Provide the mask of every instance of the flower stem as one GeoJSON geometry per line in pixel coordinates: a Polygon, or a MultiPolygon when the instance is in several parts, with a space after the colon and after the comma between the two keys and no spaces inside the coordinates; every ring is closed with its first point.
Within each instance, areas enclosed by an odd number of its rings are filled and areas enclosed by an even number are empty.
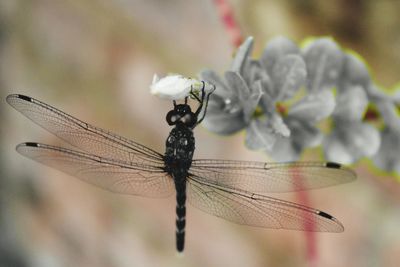
{"type": "MultiPolygon", "coordinates": [[[[315,228],[315,224],[309,213],[304,213],[304,225],[306,241],[306,249],[307,253],[306,257],[308,266],[312,267],[317,266],[318,253],[317,250],[317,240],[315,236],[315,232],[313,231],[315,228]]],[[[294,180],[293,183],[299,187],[297,191],[297,197],[302,205],[306,206],[310,206],[310,200],[306,191],[302,190],[303,186],[303,182],[304,180],[302,176],[300,171],[294,173],[292,179],[294,180]]]]}
{"type": "Polygon", "coordinates": [[[234,15],[233,10],[229,4],[226,0],[214,0],[214,3],[219,14],[222,22],[231,40],[232,45],[236,48],[239,47],[243,40],[243,37],[240,29],[235,19],[234,15]]]}

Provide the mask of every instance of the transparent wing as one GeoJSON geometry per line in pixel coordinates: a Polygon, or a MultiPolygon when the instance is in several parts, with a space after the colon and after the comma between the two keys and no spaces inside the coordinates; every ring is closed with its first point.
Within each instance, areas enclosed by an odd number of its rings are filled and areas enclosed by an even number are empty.
{"type": "Polygon", "coordinates": [[[232,189],[238,189],[256,193],[277,192],[288,192],[319,188],[345,183],[352,181],[356,178],[356,174],[351,170],[339,164],[330,162],[301,162],[279,163],[270,163],[243,161],[211,160],[193,160],[192,165],[189,172],[202,182],[215,184],[224,187],[232,189]]]}
{"type": "Polygon", "coordinates": [[[91,125],[71,116],[53,107],[35,99],[24,95],[13,94],[6,97],[7,102],[17,110],[31,120],[45,129],[54,134],[75,147],[89,153],[108,158],[111,158],[127,162],[141,163],[149,165],[153,165],[157,166],[163,163],[161,154],[142,145],[107,131],[91,125]]]}
{"type": "Polygon", "coordinates": [[[144,196],[151,197],[165,197],[171,195],[174,191],[174,184],[172,178],[163,170],[162,166],[158,167],[123,161],[115,159],[110,159],[64,148],[36,143],[23,143],[17,146],[17,151],[21,154],[36,161],[76,177],[84,181],[110,191],[118,193],[144,196]]]}
{"type": "Polygon", "coordinates": [[[229,188],[225,188],[213,183],[205,183],[203,178],[191,175],[188,180],[188,199],[191,204],[199,209],[211,214],[239,224],[269,228],[324,232],[342,232],[344,229],[342,224],[336,219],[327,213],[298,204],[240,190],[236,190],[229,188]]]}

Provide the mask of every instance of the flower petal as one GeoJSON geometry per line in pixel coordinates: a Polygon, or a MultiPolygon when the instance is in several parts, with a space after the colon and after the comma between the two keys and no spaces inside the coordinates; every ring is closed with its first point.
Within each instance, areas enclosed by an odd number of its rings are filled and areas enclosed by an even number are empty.
{"type": "Polygon", "coordinates": [[[338,93],[336,100],[336,107],[333,115],[337,118],[339,118],[342,120],[348,120],[350,121],[361,120],[363,117],[368,104],[367,96],[365,92],[362,87],[358,85],[353,85],[355,86],[350,86],[344,90],[338,93]]]}
{"type": "Polygon", "coordinates": [[[259,104],[266,116],[272,116],[272,114],[276,113],[276,109],[275,102],[272,96],[271,97],[271,92],[263,86],[263,93],[260,100],[259,104]]]}
{"type": "Polygon", "coordinates": [[[235,72],[242,73],[244,65],[245,65],[247,60],[251,53],[253,48],[253,44],[254,38],[252,37],[248,37],[240,46],[237,51],[232,63],[231,71],[235,72]]]}
{"type": "Polygon", "coordinates": [[[288,113],[290,117],[309,122],[316,122],[321,120],[331,115],[335,107],[335,100],[332,91],[328,90],[323,90],[312,94],[308,94],[302,99],[291,107],[288,113]]]}
{"type": "Polygon", "coordinates": [[[276,92],[276,101],[283,101],[291,97],[298,91],[301,86],[303,86],[306,80],[306,66],[304,60],[300,56],[296,55],[288,55],[279,59],[273,68],[272,75],[272,79],[276,92]]]}
{"type": "Polygon", "coordinates": [[[378,102],[383,100],[386,101],[390,101],[392,100],[390,95],[387,94],[375,84],[371,82],[364,88],[368,96],[368,99],[372,102],[378,102]]]}
{"type": "Polygon", "coordinates": [[[384,121],[388,127],[395,129],[399,132],[400,132],[400,119],[398,114],[396,105],[393,102],[385,100],[381,100],[376,102],[378,108],[384,121]]]}
{"type": "Polygon", "coordinates": [[[374,163],[380,168],[389,171],[394,171],[400,174],[400,159],[399,155],[400,147],[400,132],[387,127],[381,132],[381,145],[379,149],[373,158],[374,163]]]}
{"type": "Polygon", "coordinates": [[[400,84],[399,84],[394,88],[393,89],[394,92],[390,97],[395,103],[399,104],[400,102],[400,84]]]}
{"type": "Polygon", "coordinates": [[[244,101],[249,98],[250,94],[250,90],[246,83],[239,73],[237,72],[230,71],[226,71],[225,74],[225,78],[229,87],[230,87],[233,93],[239,100],[240,101],[244,101]]]}
{"type": "Polygon", "coordinates": [[[316,40],[304,49],[304,58],[307,66],[307,70],[308,78],[307,85],[309,90],[314,93],[320,90],[330,88],[336,86],[337,80],[342,71],[344,57],[343,53],[335,42],[328,38],[321,38],[316,40]]]}
{"type": "Polygon", "coordinates": [[[245,66],[242,70],[241,74],[245,81],[249,84],[251,84],[256,81],[262,79],[265,75],[269,76],[265,73],[267,72],[262,68],[261,64],[258,60],[248,59],[247,58],[247,62],[245,66]]]}
{"type": "Polygon", "coordinates": [[[354,54],[350,54],[346,53],[344,57],[343,74],[340,80],[344,82],[344,83],[348,83],[352,85],[360,85],[364,87],[366,87],[370,81],[370,77],[366,64],[361,60],[359,56],[357,56],[354,54]]]}
{"type": "Polygon", "coordinates": [[[324,151],[325,157],[328,161],[332,161],[337,162],[344,164],[349,164],[353,163],[356,159],[352,154],[350,150],[346,147],[346,144],[336,137],[338,136],[334,134],[331,135],[325,138],[324,143],[324,151]]]}
{"type": "Polygon", "coordinates": [[[359,122],[346,122],[342,121],[340,124],[340,128],[336,128],[333,133],[324,139],[324,148],[326,157],[328,160],[348,164],[352,163],[360,158],[365,156],[370,157],[374,155],[378,151],[380,144],[380,135],[376,128],[368,124],[359,122]]]}
{"type": "Polygon", "coordinates": [[[260,61],[268,73],[272,73],[274,65],[284,56],[291,54],[295,54],[299,55],[300,51],[298,47],[294,42],[289,39],[285,37],[280,37],[275,38],[268,42],[266,46],[260,59],[260,61]]]}
{"type": "Polygon", "coordinates": [[[263,94],[261,82],[260,80],[253,85],[251,94],[250,94],[249,98],[244,101],[243,102],[243,111],[244,121],[249,122],[253,115],[260,101],[261,97],[263,94]]]}
{"type": "Polygon", "coordinates": [[[233,93],[231,89],[226,86],[224,82],[220,77],[218,74],[211,70],[207,69],[204,69],[199,75],[201,80],[205,81],[216,86],[216,89],[211,96],[211,97],[214,95],[218,95],[225,99],[232,99],[233,93]]]}
{"type": "Polygon", "coordinates": [[[377,129],[371,125],[364,123],[356,124],[352,123],[352,129],[348,128],[347,129],[352,132],[351,140],[352,139],[351,143],[352,147],[357,148],[359,152],[359,157],[365,156],[370,157],[376,153],[379,148],[381,142],[379,133],[377,129]]]}
{"type": "Polygon", "coordinates": [[[289,137],[291,133],[290,129],[287,126],[283,120],[281,116],[276,113],[273,113],[271,117],[267,119],[269,119],[269,123],[274,131],[278,134],[284,137],[289,137]]]}
{"type": "Polygon", "coordinates": [[[276,139],[276,134],[273,133],[270,126],[267,122],[258,119],[252,120],[247,128],[246,135],[246,140],[245,142],[248,149],[255,150],[270,150],[274,144],[276,139]]]}
{"type": "Polygon", "coordinates": [[[209,100],[209,102],[206,116],[202,124],[205,128],[215,133],[224,135],[228,135],[236,132],[244,128],[246,124],[243,119],[243,113],[240,108],[236,109],[227,107],[225,100],[221,98],[217,95],[209,100]]]}
{"type": "Polygon", "coordinates": [[[252,87],[257,81],[261,81],[262,90],[264,93],[268,93],[271,97],[273,94],[273,85],[270,77],[267,73],[261,66],[259,61],[252,60],[250,64],[249,65],[248,78],[248,82],[252,87]]]}
{"type": "Polygon", "coordinates": [[[277,138],[273,146],[270,150],[267,150],[268,155],[270,156],[277,161],[281,162],[294,161],[298,160],[302,151],[301,147],[297,147],[293,146],[292,140],[289,138],[277,136],[277,138]]]}
{"type": "Polygon", "coordinates": [[[321,144],[323,139],[323,136],[320,130],[311,123],[304,121],[288,117],[285,121],[289,128],[291,132],[291,137],[294,145],[302,148],[303,149],[309,147],[315,147],[321,144]]]}

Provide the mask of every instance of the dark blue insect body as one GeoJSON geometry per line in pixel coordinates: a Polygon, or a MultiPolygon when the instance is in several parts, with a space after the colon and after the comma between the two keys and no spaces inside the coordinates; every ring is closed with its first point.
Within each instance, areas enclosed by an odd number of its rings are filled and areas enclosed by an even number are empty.
{"type": "Polygon", "coordinates": [[[203,86],[202,98],[199,101],[200,105],[195,113],[192,112],[190,107],[187,103],[187,99],[185,99],[185,104],[181,104],[177,105],[174,101],[174,109],[167,114],[166,120],[169,125],[176,125],[171,131],[166,142],[166,151],[164,157],[165,167],[165,171],[173,177],[175,185],[176,193],[176,245],[179,252],[183,251],[184,247],[185,228],[186,220],[186,181],[189,174],[189,170],[192,164],[192,160],[195,148],[195,139],[193,133],[194,127],[198,125],[205,116],[205,112],[204,111],[202,119],[198,120],[198,116],[203,106],[205,95],[203,86]]]}

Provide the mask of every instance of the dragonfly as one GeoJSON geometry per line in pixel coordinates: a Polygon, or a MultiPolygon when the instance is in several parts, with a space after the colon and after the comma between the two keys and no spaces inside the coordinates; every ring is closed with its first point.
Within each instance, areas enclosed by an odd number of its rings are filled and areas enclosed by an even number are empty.
{"type": "Polygon", "coordinates": [[[17,145],[16,150],[24,156],[78,178],[88,183],[116,193],[158,198],[176,195],[176,250],[183,253],[184,248],[186,216],[186,199],[192,205],[205,212],[238,224],[276,229],[286,229],[323,232],[341,232],[345,229],[337,219],[325,212],[309,207],[269,196],[266,194],[289,192],[320,188],[350,182],[356,178],[356,173],[349,168],[333,162],[297,162],[275,163],[212,159],[192,159],[195,148],[195,141],[193,130],[205,117],[209,97],[212,92],[205,92],[203,83],[203,90],[191,95],[198,105],[197,109],[193,112],[187,98],[180,104],[173,100],[173,109],[167,113],[166,118],[168,124],[173,127],[166,141],[166,150],[163,154],[136,142],[89,124],[34,98],[19,94],[8,95],[6,101],[14,108],[32,121],[68,143],[73,149],[34,142],[27,142],[17,145]]]}

